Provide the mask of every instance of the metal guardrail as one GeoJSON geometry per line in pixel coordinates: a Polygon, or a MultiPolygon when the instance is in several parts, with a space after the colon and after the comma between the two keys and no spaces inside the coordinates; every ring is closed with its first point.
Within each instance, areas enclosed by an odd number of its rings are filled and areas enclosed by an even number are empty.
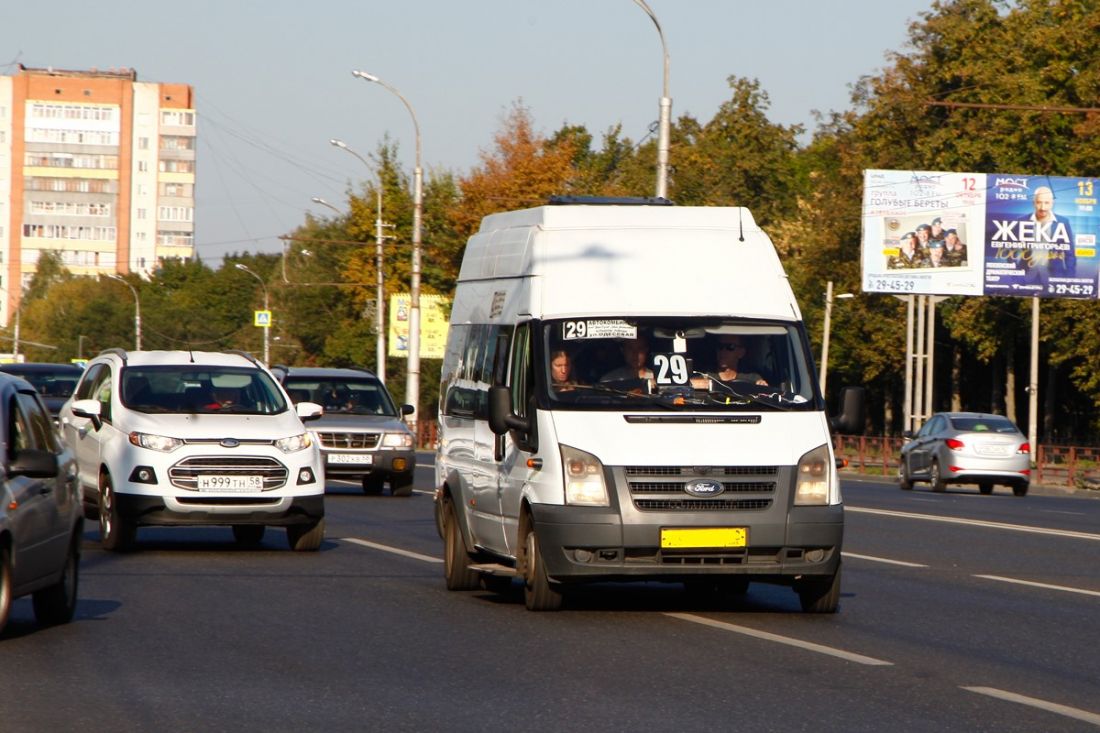
{"type": "MultiPolygon", "coordinates": [[[[1062,486],[1087,489],[1100,489],[1100,447],[1049,445],[1039,444],[1033,454],[1031,481],[1038,485],[1062,486]]],[[[838,457],[846,459],[851,470],[891,477],[897,477],[900,451],[905,439],[897,437],[875,436],[837,436],[835,440],[835,450],[838,457]]]]}

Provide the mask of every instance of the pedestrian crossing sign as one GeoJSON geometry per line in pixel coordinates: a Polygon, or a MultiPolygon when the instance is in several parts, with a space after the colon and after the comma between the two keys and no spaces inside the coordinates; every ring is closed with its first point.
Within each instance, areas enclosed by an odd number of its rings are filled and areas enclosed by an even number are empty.
{"type": "Polygon", "coordinates": [[[257,327],[270,328],[272,324],[272,314],[270,310],[256,310],[254,313],[254,325],[257,327]]]}

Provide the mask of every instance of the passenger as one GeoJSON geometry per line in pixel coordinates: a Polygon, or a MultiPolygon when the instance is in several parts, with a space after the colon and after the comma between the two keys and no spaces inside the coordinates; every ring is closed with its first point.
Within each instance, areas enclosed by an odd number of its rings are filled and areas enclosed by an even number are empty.
{"type": "Polygon", "coordinates": [[[746,347],[740,334],[721,335],[717,344],[716,364],[717,368],[715,375],[723,382],[739,381],[746,382],[751,382],[758,385],[767,385],[767,381],[758,373],[741,371],[738,364],[746,351],[746,347]]]}
{"type": "Polygon", "coordinates": [[[601,376],[601,382],[647,379],[652,380],[654,375],[651,369],[647,366],[648,360],[649,345],[645,337],[640,336],[626,340],[620,345],[625,364],[601,376]]]}
{"type": "Polygon", "coordinates": [[[563,349],[558,349],[551,352],[550,359],[551,387],[557,391],[571,391],[578,385],[572,374],[572,360],[568,352],[563,349]]]}

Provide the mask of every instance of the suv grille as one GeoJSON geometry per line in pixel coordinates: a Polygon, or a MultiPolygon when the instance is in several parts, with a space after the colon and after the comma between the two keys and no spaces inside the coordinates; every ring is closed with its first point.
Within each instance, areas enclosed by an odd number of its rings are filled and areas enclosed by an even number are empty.
{"type": "Polygon", "coordinates": [[[770,508],[774,500],[779,471],[777,466],[628,466],[623,469],[634,506],[641,511],[691,512],[724,511],[756,511],[770,508]],[[685,488],[690,482],[705,479],[716,481],[723,486],[724,492],[714,497],[694,497],[685,493],[685,488]]]}
{"type": "Polygon", "coordinates": [[[200,456],[185,459],[171,467],[168,472],[169,479],[174,486],[189,490],[197,490],[198,477],[202,475],[237,476],[245,476],[258,475],[263,477],[263,491],[281,488],[287,483],[288,469],[275,459],[261,456],[256,457],[240,456],[200,456]]]}
{"type": "Polygon", "coordinates": [[[380,439],[380,433],[350,432],[317,432],[322,447],[332,449],[373,449],[378,446],[380,439]]]}

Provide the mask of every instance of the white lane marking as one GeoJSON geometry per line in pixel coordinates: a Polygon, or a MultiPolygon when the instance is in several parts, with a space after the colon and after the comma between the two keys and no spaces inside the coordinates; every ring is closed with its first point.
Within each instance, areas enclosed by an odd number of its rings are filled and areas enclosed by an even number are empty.
{"type": "Polygon", "coordinates": [[[994,688],[974,686],[976,687],[961,686],[961,689],[1011,702],[1033,707],[1100,726],[1100,715],[1080,709],[1067,706],[994,688]]]}
{"type": "Polygon", "coordinates": [[[845,505],[845,512],[864,513],[954,524],[974,526],[1070,538],[1100,541],[1100,534],[1046,528],[987,521],[930,515],[888,510],[854,507],[845,505]]]}
{"type": "Polygon", "coordinates": [[[1094,591],[1090,590],[1056,585],[992,575],[975,575],[974,577],[1003,582],[1046,589],[1100,597],[1100,591],[1094,591]]]}
{"type": "Polygon", "coordinates": [[[877,659],[831,647],[787,637],[715,620],[692,614],[669,612],[662,614],[670,617],[764,640],[796,647],[806,650],[831,656],[860,664],[872,666],[893,666],[892,662],[877,659]]]}
{"type": "Polygon", "coordinates": [[[1044,510],[1046,509],[1040,511],[1040,513],[1045,513],[1062,515],[1079,516],[1087,516],[1082,512],[1076,512],[1057,510],[1044,510]]]}
{"type": "Polygon", "coordinates": [[[429,496],[434,496],[435,492],[433,488],[433,490],[413,489],[413,493],[429,496]]]}
{"type": "Polygon", "coordinates": [[[443,559],[401,549],[368,541],[354,538],[342,538],[342,541],[360,545],[366,547],[383,551],[431,563],[444,563],[443,559]]]}
{"type": "Polygon", "coordinates": [[[927,568],[929,565],[877,557],[858,554],[844,551],[841,555],[846,558],[853,558],[875,562],[915,568],[927,568]]]}

